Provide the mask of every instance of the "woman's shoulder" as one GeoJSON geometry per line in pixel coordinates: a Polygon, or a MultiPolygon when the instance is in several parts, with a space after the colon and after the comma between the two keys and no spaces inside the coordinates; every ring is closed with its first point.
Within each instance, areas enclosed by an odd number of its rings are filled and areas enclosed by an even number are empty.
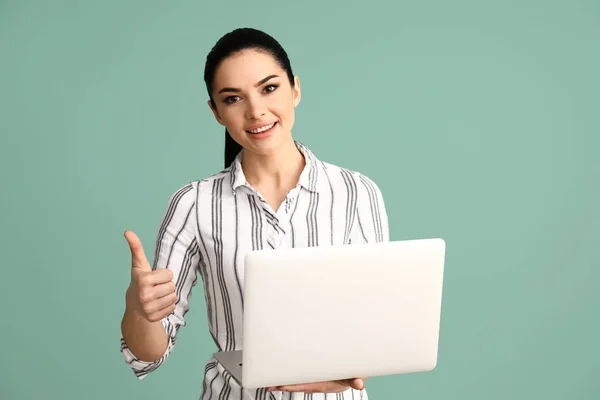
{"type": "Polygon", "coordinates": [[[229,182],[232,178],[232,170],[230,166],[226,168],[219,171],[220,172],[213,173],[200,179],[190,182],[190,184],[197,188],[202,189],[203,187],[210,186],[216,182],[222,182],[224,181],[229,182]]]}
{"type": "Polygon", "coordinates": [[[332,185],[335,185],[341,183],[346,184],[351,184],[361,189],[367,189],[372,188],[379,191],[379,187],[374,178],[373,178],[362,171],[348,168],[343,166],[334,164],[326,161],[319,161],[322,169],[332,185]]]}
{"type": "Polygon", "coordinates": [[[185,198],[189,201],[195,201],[199,193],[207,190],[211,190],[214,183],[217,182],[231,179],[231,170],[229,167],[220,171],[204,177],[190,181],[177,187],[175,191],[171,195],[171,199],[178,198],[176,199],[181,199],[185,198]]]}

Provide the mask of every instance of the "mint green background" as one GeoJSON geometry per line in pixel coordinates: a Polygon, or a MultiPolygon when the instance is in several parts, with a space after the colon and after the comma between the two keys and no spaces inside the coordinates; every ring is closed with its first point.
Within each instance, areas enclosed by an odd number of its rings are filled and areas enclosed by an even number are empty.
{"type": "Polygon", "coordinates": [[[2,305],[0,392],[1,399],[198,399],[204,363],[214,349],[207,328],[204,300],[199,286],[173,356],[157,371],[140,383],[126,367],[119,352],[119,328],[131,259],[122,232],[131,228],[139,234],[151,258],[155,234],[168,197],[182,185],[222,169],[223,132],[210,113],[202,77],[205,56],[218,37],[239,25],[261,28],[277,37],[288,51],[304,89],[294,134],[321,158],[370,175],[381,187],[388,207],[392,239],[442,236],[448,247],[438,369],[430,373],[372,378],[367,384],[372,399],[546,399],[600,399],[599,247],[600,199],[600,4],[596,1],[401,1],[220,2],[186,1],[5,1],[0,1],[0,170],[2,181],[0,298],[2,305]]]}

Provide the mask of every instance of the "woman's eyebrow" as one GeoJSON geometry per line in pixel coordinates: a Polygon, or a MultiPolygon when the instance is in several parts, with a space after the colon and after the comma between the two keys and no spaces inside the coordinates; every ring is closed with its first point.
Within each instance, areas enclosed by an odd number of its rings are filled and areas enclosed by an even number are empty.
{"type": "MultiPolygon", "coordinates": [[[[257,83],[253,86],[257,87],[265,83],[271,79],[279,77],[278,75],[274,74],[275,75],[270,75],[262,79],[257,83]]],[[[232,92],[237,93],[241,92],[241,89],[229,87],[224,87],[226,88],[223,88],[218,92],[219,94],[227,92],[232,92]]]]}

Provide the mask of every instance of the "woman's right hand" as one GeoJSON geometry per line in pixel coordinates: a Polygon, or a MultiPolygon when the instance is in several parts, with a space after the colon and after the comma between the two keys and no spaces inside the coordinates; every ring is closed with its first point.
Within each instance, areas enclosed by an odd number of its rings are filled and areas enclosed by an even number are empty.
{"type": "Polygon", "coordinates": [[[133,307],[137,313],[150,322],[154,322],[159,321],[175,310],[178,298],[175,292],[176,286],[173,280],[173,272],[164,268],[153,270],[152,269],[145,255],[141,241],[135,233],[131,231],[125,231],[124,235],[129,245],[132,257],[131,276],[131,281],[127,293],[127,307],[133,307]]]}

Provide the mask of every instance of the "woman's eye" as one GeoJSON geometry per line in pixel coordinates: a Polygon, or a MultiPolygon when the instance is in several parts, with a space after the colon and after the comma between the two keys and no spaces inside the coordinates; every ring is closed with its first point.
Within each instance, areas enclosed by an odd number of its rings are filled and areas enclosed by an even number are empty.
{"type": "Polygon", "coordinates": [[[278,86],[276,85],[269,85],[265,87],[265,91],[268,93],[272,92],[276,90],[278,86]]]}
{"type": "Polygon", "coordinates": [[[240,97],[236,96],[232,96],[225,98],[224,102],[227,104],[231,104],[236,101],[240,97]]]}

